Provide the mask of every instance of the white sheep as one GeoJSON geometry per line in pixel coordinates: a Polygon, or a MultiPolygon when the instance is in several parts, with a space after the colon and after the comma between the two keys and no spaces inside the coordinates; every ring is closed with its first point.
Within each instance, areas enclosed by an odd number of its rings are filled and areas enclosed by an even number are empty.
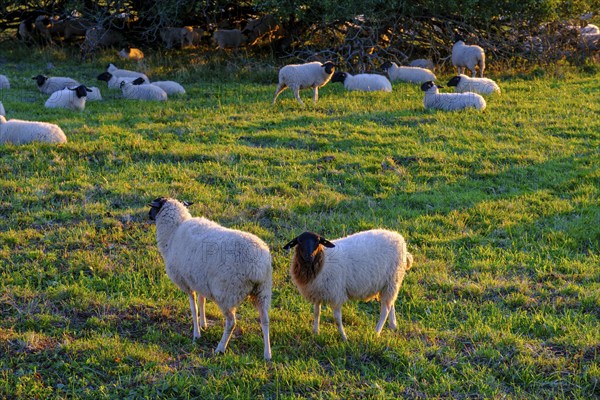
{"type": "Polygon", "coordinates": [[[476,75],[476,68],[479,68],[480,77],[483,77],[485,66],[485,55],[484,51],[480,46],[474,45],[466,45],[460,36],[455,36],[455,42],[452,49],[452,63],[457,68],[458,74],[463,74],[465,67],[471,71],[474,78],[476,75]]]}
{"type": "Polygon", "coordinates": [[[259,314],[264,344],[264,359],[271,360],[271,351],[269,333],[269,313],[272,288],[272,260],[268,246],[258,237],[249,233],[224,227],[205,218],[193,218],[186,207],[192,203],[183,203],[174,199],[161,197],[154,200],[150,205],[149,218],[156,221],[156,237],[159,250],[165,262],[167,275],[181,289],[188,294],[193,322],[193,334],[194,340],[200,337],[200,327],[207,328],[204,307],[206,297],[216,302],[226,319],[223,335],[215,351],[224,353],[231,337],[236,323],[236,309],[246,297],[250,297],[259,314]],[[199,317],[196,303],[197,293],[200,297],[199,317]]]}
{"type": "Polygon", "coordinates": [[[486,100],[480,95],[472,92],[460,93],[439,93],[438,87],[443,88],[443,86],[436,86],[433,82],[429,81],[421,84],[421,90],[425,92],[424,101],[424,105],[426,109],[456,110],[460,110],[468,108],[474,108],[480,110],[484,110],[486,107],[486,100]]]}
{"type": "Polygon", "coordinates": [[[54,143],[67,143],[67,137],[59,126],[50,123],[12,119],[7,121],[5,117],[0,115],[0,144],[8,143],[17,144],[24,144],[33,142],[54,143]]]}
{"type": "Polygon", "coordinates": [[[0,116],[5,116],[6,114],[4,107],[1,101],[0,104],[0,116]]]}
{"type": "Polygon", "coordinates": [[[409,66],[414,67],[418,67],[426,69],[433,71],[435,67],[434,62],[428,59],[415,59],[409,63],[409,66]]]}
{"type": "Polygon", "coordinates": [[[501,90],[497,83],[488,78],[481,78],[471,77],[462,74],[455,76],[448,81],[447,86],[456,86],[456,93],[472,92],[484,95],[489,95],[495,93],[501,93],[501,90]]]}
{"type": "Polygon", "coordinates": [[[297,245],[291,264],[290,272],[293,280],[303,297],[314,304],[314,315],[313,332],[318,334],[321,303],[331,304],[339,333],[344,340],[348,340],[343,328],[341,309],[343,304],[349,300],[367,300],[380,298],[380,317],[374,331],[379,335],[388,316],[390,329],[396,329],[395,302],[406,271],[411,268],[413,260],[412,255],[408,253],[405,240],[399,233],[389,230],[375,229],[357,233],[334,241],[330,241],[313,232],[305,232],[293,239],[283,247],[287,250],[297,245]]]}
{"type": "Polygon", "coordinates": [[[156,86],[157,86],[164,90],[167,94],[168,96],[175,95],[182,95],[186,93],[186,92],[182,85],[174,81],[156,81],[149,84],[156,86]]]}
{"type": "Polygon", "coordinates": [[[98,101],[102,100],[101,90],[97,87],[88,87],[89,90],[86,96],[87,97],[87,101],[98,101]]]}
{"type": "Polygon", "coordinates": [[[8,79],[5,75],[0,75],[0,89],[10,89],[10,83],[8,79]]]}
{"type": "Polygon", "coordinates": [[[330,61],[323,63],[317,61],[303,64],[293,64],[282,67],[279,71],[279,82],[273,100],[274,105],[279,94],[288,87],[293,91],[295,97],[300,104],[304,105],[299,95],[299,90],[312,87],[314,92],[313,97],[313,102],[316,103],[318,99],[318,88],[323,86],[329,82],[335,70],[335,64],[330,61]]]}
{"type": "Polygon", "coordinates": [[[118,56],[124,59],[138,61],[140,61],[144,59],[144,54],[140,49],[136,48],[127,47],[122,49],[118,52],[118,56]]]}
{"type": "Polygon", "coordinates": [[[241,45],[245,43],[247,38],[242,33],[239,29],[235,29],[227,30],[222,29],[216,30],[213,34],[213,39],[218,48],[223,49],[231,48],[236,49],[241,45]]]}
{"type": "Polygon", "coordinates": [[[392,86],[389,80],[385,76],[376,74],[362,74],[352,75],[346,72],[335,72],[332,77],[331,82],[341,82],[347,90],[368,91],[377,91],[392,92],[392,86]]]}
{"type": "Polygon", "coordinates": [[[159,87],[150,84],[144,83],[143,78],[138,78],[132,81],[121,83],[121,88],[124,98],[138,100],[146,100],[167,101],[167,93],[159,87]]]}
{"type": "Polygon", "coordinates": [[[78,87],[74,88],[69,87],[52,93],[45,103],[45,108],[63,108],[73,110],[82,111],[85,107],[88,91],[92,91],[84,85],[79,85],[78,87]]]}
{"type": "Polygon", "coordinates": [[[107,72],[108,72],[114,76],[123,77],[133,78],[137,78],[139,77],[143,78],[146,83],[150,83],[150,81],[148,77],[143,73],[135,71],[125,69],[121,69],[117,68],[114,64],[110,63],[107,67],[106,73],[107,72]]]}
{"type": "Polygon", "coordinates": [[[131,82],[138,78],[132,77],[126,77],[116,76],[108,72],[103,72],[97,76],[97,80],[106,81],[109,89],[116,89],[120,90],[122,82],[131,82]]]}
{"type": "Polygon", "coordinates": [[[382,70],[387,73],[391,81],[398,81],[396,80],[412,83],[421,83],[427,81],[434,81],[436,78],[434,73],[427,69],[418,67],[398,66],[396,63],[387,61],[381,65],[382,70]]]}
{"type": "Polygon", "coordinates": [[[76,87],[82,84],[72,78],[64,77],[49,77],[42,75],[38,75],[32,78],[36,81],[38,88],[43,94],[47,94],[49,95],[56,91],[61,90],[67,87],[76,87]]]}

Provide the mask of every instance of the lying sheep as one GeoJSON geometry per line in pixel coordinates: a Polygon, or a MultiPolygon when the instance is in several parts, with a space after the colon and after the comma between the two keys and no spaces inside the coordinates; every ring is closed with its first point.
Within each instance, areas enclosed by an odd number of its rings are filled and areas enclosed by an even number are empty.
{"type": "Polygon", "coordinates": [[[384,76],[376,74],[362,74],[352,75],[346,72],[335,72],[332,77],[331,82],[341,82],[347,90],[368,91],[377,91],[392,92],[392,86],[389,80],[384,76]]]}
{"type": "Polygon", "coordinates": [[[192,203],[182,203],[174,199],[161,197],[154,200],[150,205],[149,218],[156,221],[156,237],[159,250],[165,262],[167,275],[178,287],[188,294],[193,322],[193,334],[194,340],[200,337],[200,327],[207,328],[204,309],[205,298],[215,301],[226,318],[224,333],[215,351],[224,354],[236,323],[236,309],[246,297],[250,297],[259,314],[264,344],[264,359],[271,360],[271,351],[269,333],[269,311],[271,302],[272,282],[272,260],[268,246],[258,237],[249,233],[223,227],[216,223],[204,218],[192,218],[187,208],[192,203]],[[196,302],[197,294],[200,295],[200,315],[199,322],[196,302]]]}
{"type": "Polygon", "coordinates": [[[176,82],[172,81],[156,81],[149,84],[159,87],[166,92],[168,96],[175,95],[182,95],[186,93],[184,87],[180,84],[176,82]]]}
{"type": "Polygon", "coordinates": [[[429,81],[422,84],[420,89],[425,92],[424,101],[424,105],[426,109],[456,110],[460,110],[468,108],[474,108],[480,110],[484,110],[486,107],[486,100],[480,95],[472,92],[460,93],[439,93],[438,87],[443,89],[443,86],[436,86],[433,82],[429,81]]]}
{"type": "Polygon", "coordinates": [[[88,102],[89,101],[98,101],[102,100],[102,96],[99,88],[97,87],[90,87],[87,89],[89,89],[86,97],[88,102]]]}
{"type": "Polygon", "coordinates": [[[9,143],[19,145],[33,142],[54,143],[67,143],[67,137],[58,125],[43,122],[27,121],[12,119],[8,121],[4,116],[0,116],[0,144],[9,143]]]}
{"type": "Polygon", "coordinates": [[[415,59],[409,63],[409,66],[413,67],[417,67],[427,69],[433,71],[435,68],[433,61],[426,59],[415,59]]]}
{"type": "Polygon", "coordinates": [[[137,48],[128,47],[122,49],[118,52],[118,56],[124,59],[136,61],[140,61],[144,59],[144,54],[141,50],[137,48]]]}
{"type": "Polygon", "coordinates": [[[472,78],[462,74],[455,76],[448,81],[447,86],[455,86],[457,93],[471,92],[478,93],[484,95],[489,95],[495,93],[501,93],[500,87],[493,80],[486,78],[472,78]]]}
{"type": "Polygon", "coordinates": [[[108,72],[114,76],[122,77],[135,78],[140,77],[144,79],[145,83],[150,83],[149,78],[145,74],[141,72],[124,69],[120,69],[110,62],[107,67],[106,72],[108,72]]]}
{"type": "Polygon", "coordinates": [[[452,63],[457,68],[458,74],[462,74],[466,66],[472,73],[475,78],[477,66],[479,70],[480,77],[483,77],[485,66],[485,54],[483,49],[476,45],[466,45],[460,36],[456,35],[454,44],[452,50],[452,63]]]}
{"type": "Polygon", "coordinates": [[[8,79],[5,75],[0,75],[0,89],[10,89],[10,83],[8,79]]]}
{"type": "Polygon", "coordinates": [[[111,89],[116,89],[120,90],[122,82],[130,82],[138,78],[133,77],[127,77],[115,76],[108,72],[103,72],[97,76],[97,80],[103,81],[107,82],[108,88],[111,89]]]}
{"type": "Polygon", "coordinates": [[[215,43],[219,49],[226,49],[230,48],[236,50],[240,46],[245,43],[247,38],[242,33],[239,29],[230,29],[232,30],[218,29],[213,34],[213,39],[215,43]]]}
{"type": "Polygon", "coordinates": [[[357,233],[334,241],[330,241],[313,232],[305,232],[293,239],[283,247],[287,250],[297,246],[291,264],[291,276],[303,297],[314,304],[314,317],[313,332],[318,334],[321,303],[331,304],[339,333],[344,340],[348,340],[343,328],[341,309],[343,304],[349,300],[367,300],[380,298],[380,317],[374,331],[379,335],[388,316],[390,329],[396,329],[395,302],[401,284],[407,270],[411,268],[413,257],[408,253],[405,239],[397,232],[380,229],[374,229],[357,233]]]}
{"type": "Polygon", "coordinates": [[[381,65],[381,69],[388,74],[391,81],[398,81],[396,80],[412,83],[421,83],[427,81],[436,79],[434,73],[427,69],[418,67],[398,66],[396,63],[387,61],[381,65]]]}
{"type": "Polygon", "coordinates": [[[276,89],[273,103],[274,105],[279,94],[288,87],[293,91],[295,97],[300,104],[304,105],[299,95],[299,90],[313,87],[314,92],[313,97],[313,102],[316,103],[318,99],[318,88],[323,86],[329,82],[335,70],[335,64],[330,61],[323,63],[316,61],[311,63],[289,65],[282,67],[279,71],[279,83],[276,89]]]}
{"type": "Polygon", "coordinates": [[[86,101],[88,92],[92,92],[84,85],[79,85],[78,87],[74,88],[69,87],[52,93],[45,103],[45,108],[62,108],[81,111],[85,108],[86,101]]]}
{"type": "Polygon", "coordinates": [[[67,87],[75,87],[81,85],[80,83],[75,80],[71,78],[63,77],[49,77],[42,75],[38,75],[32,78],[36,81],[38,88],[42,93],[50,95],[56,91],[61,90],[67,87]]]}
{"type": "Polygon", "coordinates": [[[141,77],[129,82],[121,82],[121,88],[124,98],[129,99],[154,101],[152,100],[161,101],[167,101],[167,93],[162,89],[160,87],[145,83],[141,77]]]}

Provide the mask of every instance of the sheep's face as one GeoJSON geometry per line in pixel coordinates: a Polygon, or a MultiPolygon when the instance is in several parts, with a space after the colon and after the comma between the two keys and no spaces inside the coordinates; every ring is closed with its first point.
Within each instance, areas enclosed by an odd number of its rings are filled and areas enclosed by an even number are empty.
{"type": "Polygon", "coordinates": [[[42,75],[36,75],[38,76],[31,78],[35,80],[36,80],[38,86],[42,86],[46,81],[48,78],[46,76],[42,75]]]}
{"type": "Polygon", "coordinates": [[[301,285],[309,283],[318,275],[322,268],[324,261],[323,246],[331,248],[336,246],[333,243],[313,232],[305,232],[292,240],[284,246],[286,250],[298,245],[294,255],[291,270],[293,276],[296,282],[301,285]]]}
{"type": "Polygon", "coordinates": [[[97,80],[99,80],[107,82],[112,78],[112,74],[111,74],[108,72],[103,72],[97,76],[97,80]]]}
{"type": "Polygon", "coordinates": [[[133,86],[134,85],[140,85],[144,83],[146,81],[141,77],[139,77],[132,81],[133,86]]]}
{"type": "MultiPolygon", "coordinates": [[[[148,206],[150,206],[149,216],[150,220],[156,220],[156,218],[160,211],[164,205],[169,199],[170,198],[163,197],[159,197],[152,201],[148,206]]],[[[188,207],[194,203],[191,202],[184,201],[180,203],[182,204],[186,207],[188,207]]]]}
{"type": "Polygon", "coordinates": [[[92,91],[93,90],[89,89],[84,85],[81,85],[77,87],[73,89],[74,88],[71,88],[69,89],[75,91],[77,97],[80,98],[88,95],[87,94],[87,93],[92,91]]]}
{"type": "Polygon", "coordinates": [[[448,81],[447,86],[457,86],[459,83],[461,79],[461,77],[459,76],[454,76],[448,81]]]}
{"type": "Polygon", "coordinates": [[[328,61],[323,64],[322,65],[322,66],[327,74],[331,74],[333,73],[335,69],[335,65],[333,62],[329,61],[328,61]]]}
{"type": "Polygon", "coordinates": [[[426,81],[428,82],[424,82],[421,86],[421,90],[425,92],[426,92],[433,88],[443,88],[443,86],[437,85],[432,81],[426,81]]]}
{"type": "Polygon", "coordinates": [[[331,82],[339,82],[344,83],[344,82],[347,77],[347,73],[343,72],[335,72],[332,77],[331,82]]]}

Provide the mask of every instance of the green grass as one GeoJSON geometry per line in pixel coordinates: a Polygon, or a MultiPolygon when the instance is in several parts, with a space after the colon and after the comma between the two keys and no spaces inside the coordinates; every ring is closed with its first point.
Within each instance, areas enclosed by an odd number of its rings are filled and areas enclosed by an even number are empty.
{"type": "MultiPolygon", "coordinates": [[[[31,78],[41,72],[75,77],[92,86],[111,54],[80,64],[63,51],[40,52],[7,47],[0,72],[10,77],[13,88],[0,94],[9,117],[58,123],[70,139],[65,145],[0,146],[0,398],[34,399],[85,398],[231,398],[266,399],[427,398],[588,399],[600,396],[600,246],[599,165],[600,125],[600,73],[578,72],[562,64],[532,75],[520,72],[492,75],[501,84],[503,95],[489,98],[486,112],[425,112],[419,87],[396,83],[392,94],[348,93],[338,83],[323,87],[318,105],[312,104],[310,92],[301,92],[307,107],[301,108],[287,90],[272,107],[277,68],[236,58],[211,63],[202,55],[182,53],[180,61],[165,54],[152,55],[145,66],[152,79],[180,79],[188,91],[187,97],[160,104],[124,101],[101,85],[106,101],[88,104],[83,113],[47,109],[31,78]],[[195,202],[190,212],[257,234],[269,244],[274,258],[274,289],[271,316],[272,362],[264,363],[258,315],[249,302],[240,306],[238,326],[225,356],[212,355],[224,328],[222,316],[214,303],[207,302],[209,327],[193,345],[187,297],[167,278],[146,203],[163,194],[195,202]],[[308,228],[331,239],[377,226],[400,231],[407,239],[416,264],[407,274],[396,304],[399,328],[374,336],[378,303],[348,302],[342,310],[349,342],[341,342],[329,307],[324,310],[319,336],[311,335],[312,306],[302,299],[289,277],[289,254],[280,249],[285,242],[308,228]],[[45,72],[48,61],[56,68],[45,72]]],[[[439,73],[442,83],[451,74],[439,73]]]]}

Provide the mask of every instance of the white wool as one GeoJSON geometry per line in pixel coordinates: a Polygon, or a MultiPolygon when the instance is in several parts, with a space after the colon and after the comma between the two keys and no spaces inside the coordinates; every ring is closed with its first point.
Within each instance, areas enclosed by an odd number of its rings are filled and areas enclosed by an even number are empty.
{"type": "Polygon", "coordinates": [[[460,93],[439,93],[438,87],[434,84],[429,89],[425,90],[424,105],[426,109],[437,109],[450,111],[453,110],[460,110],[468,108],[472,108],[480,110],[484,110],[486,107],[486,100],[480,95],[472,92],[460,93]]]}
{"type": "Polygon", "coordinates": [[[388,62],[388,66],[384,63],[385,68],[384,71],[386,71],[391,81],[401,81],[413,83],[422,83],[428,81],[432,81],[436,80],[435,74],[431,71],[427,69],[418,67],[400,66],[393,62],[388,62]]]}
{"type": "Polygon", "coordinates": [[[84,110],[87,98],[87,96],[78,97],[77,92],[71,88],[66,88],[55,92],[51,94],[44,104],[46,108],[63,108],[73,110],[80,111],[84,110]]]}
{"type": "Polygon", "coordinates": [[[126,77],[116,76],[111,74],[110,78],[107,82],[107,86],[110,90],[111,89],[121,90],[121,84],[124,82],[131,82],[138,78],[132,77],[126,77]]]}
{"type": "Polygon", "coordinates": [[[33,142],[56,143],[67,143],[67,137],[58,125],[43,122],[27,121],[12,119],[7,121],[4,116],[0,116],[0,143],[24,144],[33,142]]]}
{"type": "Polygon", "coordinates": [[[185,94],[186,92],[182,85],[176,82],[172,81],[155,81],[157,82],[152,82],[149,84],[156,86],[157,86],[164,90],[169,96],[174,95],[185,94]]]}
{"type": "Polygon", "coordinates": [[[49,77],[41,84],[43,85],[38,85],[38,89],[45,94],[51,94],[56,91],[61,90],[67,87],[76,87],[82,84],[72,78],[64,77],[49,77]]]}
{"type": "Polygon", "coordinates": [[[223,335],[215,352],[224,352],[235,326],[235,309],[249,296],[253,299],[253,303],[259,312],[263,334],[265,359],[271,359],[268,312],[270,308],[272,287],[272,260],[268,246],[258,237],[247,232],[226,228],[205,218],[192,218],[186,207],[178,200],[161,198],[154,201],[151,205],[150,217],[156,219],[156,237],[159,250],[165,262],[167,275],[178,287],[188,294],[194,325],[194,338],[200,338],[200,332],[196,307],[196,293],[201,296],[200,307],[200,326],[207,327],[204,315],[204,298],[215,301],[226,317],[226,323],[223,335]]]}
{"type": "Polygon", "coordinates": [[[451,85],[449,81],[448,86],[456,86],[456,93],[472,92],[477,93],[484,95],[489,95],[493,93],[501,93],[501,89],[496,82],[488,78],[469,77],[460,73],[459,77],[459,81],[457,85],[451,85]]]}
{"type": "Polygon", "coordinates": [[[230,48],[236,49],[242,44],[246,42],[246,38],[239,29],[233,29],[231,30],[216,30],[213,34],[213,39],[217,46],[221,49],[225,49],[230,48]]]}
{"type": "Polygon", "coordinates": [[[435,66],[433,62],[434,61],[432,61],[428,59],[415,59],[409,63],[409,66],[414,67],[418,67],[426,69],[433,71],[435,66]]]}
{"type": "Polygon", "coordinates": [[[362,74],[352,75],[345,72],[346,76],[343,82],[344,86],[347,90],[366,91],[377,91],[392,92],[392,86],[389,80],[384,76],[376,74],[362,74]]]}
{"type": "Polygon", "coordinates": [[[4,107],[1,101],[0,104],[0,116],[4,116],[6,115],[4,107]]]}
{"type": "Polygon", "coordinates": [[[113,76],[120,77],[135,78],[133,79],[140,77],[144,79],[145,83],[150,83],[149,79],[145,74],[140,72],[117,68],[114,64],[110,63],[107,68],[107,72],[111,73],[113,76]]]}
{"type": "Polygon", "coordinates": [[[476,45],[467,45],[461,40],[457,40],[453,46],[452,53],[452,63],[456,68],[457,66],[458,74],[462,74],[466,66],[472,73],[474,78],[476,74],[476,67],[479,67],[480,78],[482,77],[485,69],[485,54],[483,49],[476,45]]]}
{"type": "Polygon", "coordinates": [[[87,101],[96,101],[103,100],[100,89],[97,87],[90,87],[88,88],[92,91],[87,93],[87,101]]]}
{"type": "Polygon", "coordinates": [[[124,82],[121,88],[124,98],[129,99],[142,100],[146,100],[167,101],[167,93],[162,89],[160,87],[149,84],[134,85],[132,82],[124,82]]]}
{"type": "Polygon", "coordinates": [[[318,99],[318,88],[323,86],[328,83],[332,76],[335,68],[331,62],[323,63],[317,61],[303,64],[293,64],[282,67],[279,71],[279,81],[273,101],[274,105],[278,96],[285,88],[289,87],[293,92],[295,97],[300,104],[304,105],[299,95],[299,90],[309,88],[314,88],[313,101],[316,103],[318,99]],[[327,72],[326,65],[331,65],[330,73],[327,72]]]}
{"type": "Polygon", "coordinates": [[[8,79],[5,75],[0,75],[0,89],[10,89],[10,83],[8,79]]]}

